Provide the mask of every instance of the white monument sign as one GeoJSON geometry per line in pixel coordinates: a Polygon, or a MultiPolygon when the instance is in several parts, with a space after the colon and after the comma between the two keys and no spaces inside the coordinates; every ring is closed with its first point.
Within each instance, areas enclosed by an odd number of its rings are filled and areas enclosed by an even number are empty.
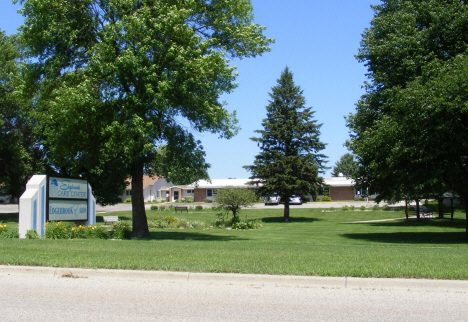
{"type": "Polygon", "coordinates": [[[46,221],[86,221],[86,225],[96,225],[96,220],[95,213],[96,201],[92,193],[91,187],[86,180],[64,178],[52,177],[48,177],[44,175],[34,175],[29,181],[23,194],[20,199],[19,226],[19,234],[20,238],[25,238],[28,230],[36,230],[40,237],[44,236],[45,232],[44,228],[46,221]]]}

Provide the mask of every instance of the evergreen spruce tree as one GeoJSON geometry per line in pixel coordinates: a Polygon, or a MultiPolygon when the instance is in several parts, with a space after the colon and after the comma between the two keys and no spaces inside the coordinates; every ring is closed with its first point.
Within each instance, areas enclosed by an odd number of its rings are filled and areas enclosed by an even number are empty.
{"type": "Polygon", "coordinates": [[[272,88],[271,99],[267,108],[267,118],[262,121],[263,130],[254,131],[260,134],[259,138],[255,137],[250,139],[258,143],[261,151],[255,158],[253,165],[245,166],[252,174],[251,179],[260,185],[260,192],[265,196],[275,193],[279,195],[284,205],[284,221],[289,223],[289,198],[293,195],[303,195],[309,192],[315,192],[323,181],[318,175],[325,169],[324,165],[326,156],[320,153],[326,145],[319,140],[321,123],[317,125],[317,121],[312,118],[314,113],[310,107],[305,107],[305,99],[299,86],[295,86],[292,73],[286,67],[277,81],[277,85],[272,88]]]}

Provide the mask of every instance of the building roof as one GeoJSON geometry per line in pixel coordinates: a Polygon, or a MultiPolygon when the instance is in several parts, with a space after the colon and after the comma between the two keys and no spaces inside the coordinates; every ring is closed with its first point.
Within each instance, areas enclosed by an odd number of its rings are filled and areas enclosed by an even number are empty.
{"type": "Polygon", "coordinates": [[[257,185],[252,185],[247,183],[251,181],[251,179],[212,179],[211,181],[201,180],[200,180],[189,185],[189,187],[194,188],[206,188],[210,189],[217,188],[234,187],[251,188],[255,188],[256,186],[257,185]]]}
{"type": "MultiPolygon", "coordinates": [[[[155,176],[153,177],[147,176],[149,175],[144,175],[143,178],[143,188],[146,188],[148,185],[153,184],[157,181],[158,181],[160,177],[155,176]]],[[[126,180],[130,183],[129,184],[126,188],[128,190],[132,189],[131,188],[131,178],[130,178],[126,180]]]]}
{"type": "Polygon", "coordinates": [[[343,176],[338,176],[340,177],[331,177],[323,178],[326,185],[332,187],[350,187],[354,185],[354,181],[343,176]]]}

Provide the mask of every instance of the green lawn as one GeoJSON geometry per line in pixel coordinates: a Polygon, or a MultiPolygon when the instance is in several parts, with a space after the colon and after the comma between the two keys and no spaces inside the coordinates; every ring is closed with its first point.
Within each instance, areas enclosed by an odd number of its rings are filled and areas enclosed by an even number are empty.
{"type": "MultiPolygon", "coordinates": [[[[282,223],[282,210],[279,206],[264,210],[249,210],[241,213],[241,219],[261,219],[264,223],[264,228],[257,230],[239,231],[215,229],[199,230],[193,229],[151,230],[152,239],[146,240],[27,240],[0,239],[0,264],[76,267],[211,272],[337,276],[468,279],[468,244],[463,242],[465,224],[464,213],[456,212],[453,220],[402,220],[365,223],[355,223],[364,220],[378,220],[404,217],[403,211],[342,211],[326,212],[320,209],[291,209],[292,223],[282,223]]],[[[192,220],[213,221],[216,217],[214,211],[206,210],[202,212],[178,213],[177,217],[192,220]]],[[[148,217],[163,216],[175,216],[174,212],[147,211],[148,217]]],[[[16,225],[14,216],[0,218],[12,226],[16,225]]],[[[130,212],[112,213],[130,219],[130,212]]],[[[98,222],[103,222],[99,214],[98,222]]]]}

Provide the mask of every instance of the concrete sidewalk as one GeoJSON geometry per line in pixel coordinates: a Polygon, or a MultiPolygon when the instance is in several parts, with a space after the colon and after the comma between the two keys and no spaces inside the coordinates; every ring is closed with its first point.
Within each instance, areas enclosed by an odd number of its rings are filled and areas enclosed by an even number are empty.
{"type": "Polygon", "coordinates": [[[133,280],[147,280],[164,283],[217,284],[223,285],[230,284],[257,286],[269,285],[308,288],[343,289],[368,290],[393,290],[455,292],[468,294],[468,280],[439,280],[417,279],[387,278],[328,277],[308,276],[275,275],[238,274],[216,273],[201,273],[133,270],[93,269],[20,266],[0,265],[0,275],[47,275],[59,278],[76,278],[99,279],[103,278],[133,280]]]}

